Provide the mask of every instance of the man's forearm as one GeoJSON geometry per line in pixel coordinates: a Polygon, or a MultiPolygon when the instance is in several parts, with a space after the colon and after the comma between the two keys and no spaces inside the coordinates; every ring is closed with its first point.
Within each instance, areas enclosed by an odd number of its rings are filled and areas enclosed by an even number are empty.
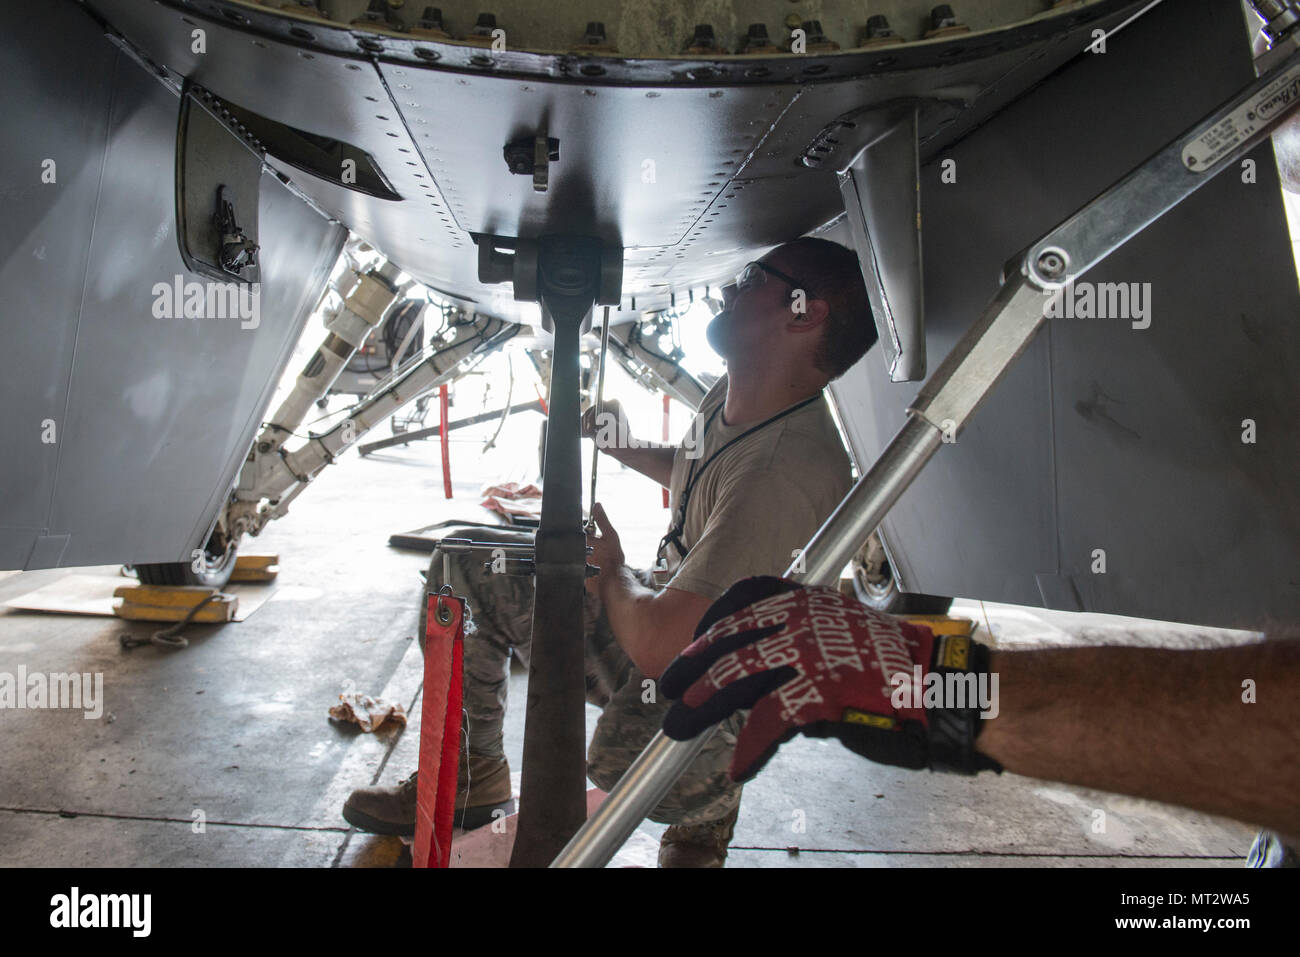
{"type": "Polygon", "coordinates": [[[1167,802],[1268,827],[1292,836],[1300,831],[1300,641],[1279,640],[1220,649],[1183,651],[1121,647],[992,652],[989,669],[1000,676],[1000,715],[985,722],[976,747],[1014,773],[1167,802]]]}
{"type": "Polygon", "coordinates": [[[605,613],[617,642],[644,676],[657,679],[673,659],[692,642],[698,622],[713,602],[711,598],[669,586],[657,592],[644,587],[633,571],[621,564],[617,570],[608,575],[602,570],[598,587],[605,613]]]}
{"type": "MultiPolygon", "coordinates": [[[[600,597],[616,641],[641,672],[656,678],[666,663],[660,666],[653,652],[653,629],[646,627],[652,620],[649,610],[649,603],[656,593],[642,585],[628,566],[623,566],[607,578],[602,574],[600,597]]],[[[675,655],[675,650],[668,657],[675,655]]]]}
{"type": "Polygon", "coordinates": [[[675,447],[655,444],[640,443],[638,447],[628,448],[608,448],[601,451],[620,462],[648,477],[665,487],[669,487],[672,469],[675,447]]]}

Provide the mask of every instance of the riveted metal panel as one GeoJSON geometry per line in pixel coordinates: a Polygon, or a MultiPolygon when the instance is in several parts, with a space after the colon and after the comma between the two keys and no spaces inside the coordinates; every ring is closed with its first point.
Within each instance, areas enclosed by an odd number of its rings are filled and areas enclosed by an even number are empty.
{"type": "Polygon", "coordinates": [[[15,403],[5,418],[5,487],[23,491],[0,501],[0,557],[4,567],[188,560],[190,550],[202,543],[228,491],[298,334],[341,247],[343,234],[268,173],[263,175],[260,201],[261,293],[257,318],[183,318],[171,290],[202,278],[184,271],[175,237],[174,148],[178,99],[168,88],[111,45],[91,18],[73,4],[55,3],[35,9],[13,24],[2,42],[12,98],[3,118],[5,205],[11,240],[0,265],[6,297],[3,321],[9,343],[0,372],[15,403]],[[40,161],[50,155],[58,160],[58,183],[40,186],[40,161]],[[41,442],[45,418],[55,420],[57,442],[41,442]]]}
{"type": "Polygon", "coordinates": [[[22,568],[46,527],[59,450],[58,441],[77,336],[75,317],[79,314],[88,267],[87,235],[94,226],[108,126],[108,112],[117,52],[96,34],[89,19],[69,5],[47,16],[14,18],[0,47],[0,66],[12,93],[0,115],[0,190],[7,227],[0,231],[0,321],[5,331],[5,347],[0,352],[0,378],[5,384],[6,409],[0,420],[0,445],[6,456],[0,500],[0,568],[22,568]],[[84,52],[76,70],[63,69],[62,51],[42,34],[49,27],[69,32],[84,52]]]}
{"type": "Polygon", "coordinates": [[[508,287],[479,284],[470,232],[531,237],[547,232],[580,232],[625,246],[624,309],[628,320],[633,295],[640,310],[667,308],[675,292],[724,282],[765,247],[816,228],[838,216],[842,203],[832,170],[807,168],[798,161],[825,127],[848,112],[901,97],[920,97],[923,155],[933,155],[1087,46],[1093,29],[1113,26],[1138,4],[1103,1],[959,40],[834,55],[705,61],[577,58],[601,71],[589,76],[563,58],[509,49],[499,52],[452,44],[432,44],[437,60],[420,57],[421,41],[407,36],[303,22],[234,3],[142,4],[127,0],[90,0],[90,5],[150,59],[243,107],[310,133],[347,141],[371,153],[402,199],[381,201],[285,165],[284,171],[318,203],[423,282],[507,318],[535,322],[536,307],[515,303],[508,287]],[[532,177],[511,174],[502,153],[507,142],[544,133],[561,141],[546,193],[533,192],[532,177]],[[206,30],[207,53],[193,52],[192,31],[206,30]]]}
{"type": "MultiPolygon", "coordinates": [[[[1271,146],[1254,150],[1256,182],[1225,172],[1086,275],[1092,283],[1150,283],[1151,320],[1115,318],[1052,318],[953,445],[945,445],[883,525],[898,571],[907,590],[1238,627],[1254,627],[1300,615],[1300,499],[1293,484],[1300,443],[1293,427],[1300,405],[1292,371],[1300,353],[1300,291],[1271,146]],[[1257,421],[1257,442],[1242,443],[1243,421],[1257,421]],[[1105,573],[1093,553],[1105,550],[1105,573]]],[[[1236,4],[1189,2],[1163,6],[1111,39],[1105,56],[1083,57],[944,154],[956,162],[956,183],[943,183],[935,162],[922,170],[927,349],[938,360],[994,294],[1003,263],[1253,78],[1246,32],[1236,4]]],[[[916,386],[888,384],[866,357],[834,390],[859,462],[870,461],[900,423],[916,386]]]]}

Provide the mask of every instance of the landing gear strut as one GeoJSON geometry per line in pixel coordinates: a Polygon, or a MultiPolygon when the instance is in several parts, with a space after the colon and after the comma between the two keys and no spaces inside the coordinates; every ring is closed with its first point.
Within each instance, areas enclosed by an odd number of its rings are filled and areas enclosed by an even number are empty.
{"type": "Polygon", "coordinates": [[[594,304],[618,304],[621,291],[622,250],[587,237],[545,236],[533,241],[481,236],[479,242],[479,279],[487,282],[512,280],[516,298],[541,302],[543,326],[554,334],[541,516],[535,544],[535,590],[521,790],[529,798],[522,802],[511,867],[538,867],[548,865],[585,821],[585,679],[583,629],[583,589],[587,572],[585,535],[583,530],[580,440],[580,336],[589,328],[594,304]]]}

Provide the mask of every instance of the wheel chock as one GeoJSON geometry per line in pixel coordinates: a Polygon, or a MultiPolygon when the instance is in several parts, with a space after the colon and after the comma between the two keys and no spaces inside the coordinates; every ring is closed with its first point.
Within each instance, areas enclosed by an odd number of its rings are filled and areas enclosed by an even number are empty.
{"type": "Polygon", "coordinates": [[[899,617],[908,623],[926,627],[935,635],[953,635],[970,636],[973,630],[974,622],[970,619],[953,617],[948,615],[904,615],[899,617]]]}
{"type": "Polygon", "coordinates": [[[114,598],[122,598],[121,604],[114,604],[113,612],[117,617],[130,620],[177,622],[184,620],[198,604],[212,598],[190,619],[196,623],[225,623],[233,621],[238,605],[237,596],[219,593],[216,589],[197,586],[154,586],[138,585],[118,587],[114,592],[114,598]]]}
{"type": "Polygon", "coordinates": [[[229,580],[233,583],[264,582],[274,581],[278,573],[278,555],[238,555],[234,569],[229,580]]]}

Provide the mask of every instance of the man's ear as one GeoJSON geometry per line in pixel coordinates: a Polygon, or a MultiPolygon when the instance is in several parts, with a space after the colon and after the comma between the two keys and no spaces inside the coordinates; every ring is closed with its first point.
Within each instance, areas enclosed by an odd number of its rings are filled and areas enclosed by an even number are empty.
{"type": "Polygon", "coordinates": [[[825,323],[829,316],[829,304],[823,299],[808,299],[804,304],[803,312],[795,311],[787,325],[788,332],[801,333],[820,329],[825,323]]]}

